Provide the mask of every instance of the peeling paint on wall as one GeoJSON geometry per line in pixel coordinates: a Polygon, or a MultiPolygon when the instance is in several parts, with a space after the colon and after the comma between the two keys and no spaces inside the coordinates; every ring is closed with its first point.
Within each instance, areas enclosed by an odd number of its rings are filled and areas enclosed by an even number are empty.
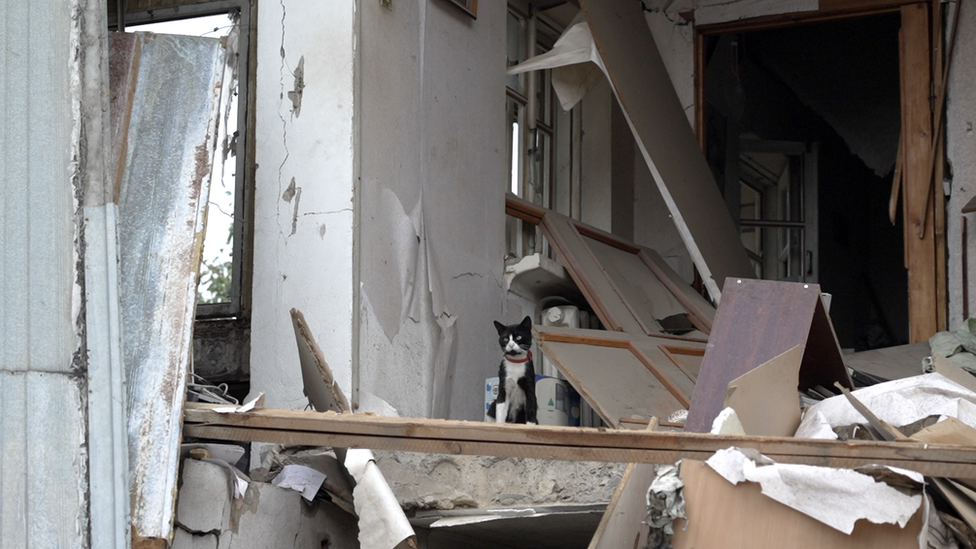
{"type": "Polygon", "coordinates": [[[304,56],[302,56],[293,74],[294,78],[294,88],[286,94],[292,103],[292,113],[296,119],[300,114],[304,85],[304,56]]]}

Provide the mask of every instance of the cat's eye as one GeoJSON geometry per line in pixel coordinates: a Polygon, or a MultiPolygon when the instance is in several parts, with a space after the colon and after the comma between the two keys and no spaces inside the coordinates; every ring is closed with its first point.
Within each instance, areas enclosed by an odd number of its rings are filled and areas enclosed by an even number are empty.
{"type": "Polygon", "coordinates": [[[517,341],[521,341],[521,336],[515,336],[515,340],[517,341]]]}

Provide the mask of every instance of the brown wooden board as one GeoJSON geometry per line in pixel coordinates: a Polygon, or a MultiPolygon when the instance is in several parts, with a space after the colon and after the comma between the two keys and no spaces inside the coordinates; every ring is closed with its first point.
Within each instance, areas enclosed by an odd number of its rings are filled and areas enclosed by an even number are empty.
{"type": "Polygon", "coordinates": [[[212,405],[188,403],[185,411],[184,434],[188,437],[396,450],[431,453],[525,457],[577,461],[672,463],[680,459],[706,459],[718,450],[730,447],[752,448],[780,463],[796,463],[834,467],[855,467],[872,463],[906,468],[926,475],[953,478],[976,478],[976,447],[952,446],[906,442],[851,441],[844,442],[794,438],[718,435],[676,432],[524,425],[416,418],[398,418],[361,414],[341,414],[263,408],[244,413],[215,413],[212,405]]]}
{"type": "Polygon", "coordinates": [[[823,303],[818,284],[809,284],[745,279],[728,279],[726,283],[722,302],[718,310],[697,380],[684,430],[706,433],[720,411],[729,382],[797,345],[803,349],[798,388],[802,391],[819,384],[831,388],[836,380],[849,388],[853,386],[843,360],[838,342],[823,303]]]}
{"type": "Polygon", "coordinates": [[[643,522],[647,515],[646,493],[655,476],[655,468],[653,464],[631,463],[627,467],[596,531],[587,549],[616,549],[626,547],[640,547],[639,541],[647,536],[648,528],[643,522]]]}
{"type": "Polygon", "coordinates": [[[734,223],[685,114],[643,15],[639,2],[628,0],[580,0],[581,8],[618,101],[659,190],[671,213],[676,226],[711,296],[718,302],[722,283],[726,277],[749,275],[753,270],[734,223]]]}
{"type": "Polygon", "coordinates": [[[848,535],[763,495],[760,485],[750,482],[732,484],[703,463],[687,460],[682,462],[680,475],[684,483],[683,492],[688,520],[687,529],[680,521],[676,523],[672,544],[675,549],[706,548],[719,547],[726,549],[799,549],[803,548],[860,549],[918,549],[918,536],[921,530],[923,511],[921,507],[903,529],[896,524],[875,524],[866,520],[858,521],[852,533],[848,535]]]}

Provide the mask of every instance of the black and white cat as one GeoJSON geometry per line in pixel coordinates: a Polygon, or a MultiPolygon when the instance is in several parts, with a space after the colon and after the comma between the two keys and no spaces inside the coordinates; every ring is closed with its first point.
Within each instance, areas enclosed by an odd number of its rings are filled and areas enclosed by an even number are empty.
{"type": "Polygon", "coordinates": [[[532,339],[532,319],[527,315],[521,323],[507,326],[495,321],[494,324],[499,334],[499,343],[504,355],[499,368],[498,396],[487,412],[489,417],[494,417],[496,422],[537,424],[537,413],[538,407],[535,388],[535,374],[531,351],[532,339]]]}

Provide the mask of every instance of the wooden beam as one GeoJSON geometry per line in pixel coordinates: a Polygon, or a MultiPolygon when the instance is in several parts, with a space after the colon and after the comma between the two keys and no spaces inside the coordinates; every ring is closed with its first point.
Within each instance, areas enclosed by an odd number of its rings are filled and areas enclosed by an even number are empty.
{"type": "Polygon", "coordinates": [[[908,273],[910,342],[925,341],[938,331],[937,278],[934,226],[934,215],[924,215],[926,206],[931,209],[933,202],[928,197],[934,190],[930,184],[931,173],[929,161],[932,144],[932,117],[929,104],[931,76],[929,5],[924,2],[901,7],[902,23],[900,38],[902,136],[904,147],[903,190],[904,233],[908,273]]]}
{"type": "Polygon", "coordinates": [[[904,5],[917,3],[918,0],[820,0],[818,9],[760,16],[747,19],[739,19],[732,21],[695,26],[699,34],[711,35],[759,30],[781,27],[797,24],[802,24],[885,13],[898,11],[904,5]]]}
{"type": "Polygon", "coordinates": [[[547,210],[508,192],[506,196],[505,210],[506,214],[517,218],[535,225],[541,224],[543,216],[547,210]]]}
{"type": "Polygon", "coordinates": [[[889,465],[914,470],[926,475],[959,478],[976,478],[976,448],[911,442],[833,441],[778,437],[731,436],[690,433],[541,426],[413,418],[394,418],[363,414],[352,415],[293,410],[257,409],[247,413],[227,414],[213,412],[210,405],[188,403],[185,412],[184,436],[210,439],[365,448],[433,453],[504,456],[579,461],[654,463],[672,463],[680,459],[706,459],[718,450],[732,446],[755,449],[778,462],[837,467],[854,467],[871,464],[889,465]]]}

